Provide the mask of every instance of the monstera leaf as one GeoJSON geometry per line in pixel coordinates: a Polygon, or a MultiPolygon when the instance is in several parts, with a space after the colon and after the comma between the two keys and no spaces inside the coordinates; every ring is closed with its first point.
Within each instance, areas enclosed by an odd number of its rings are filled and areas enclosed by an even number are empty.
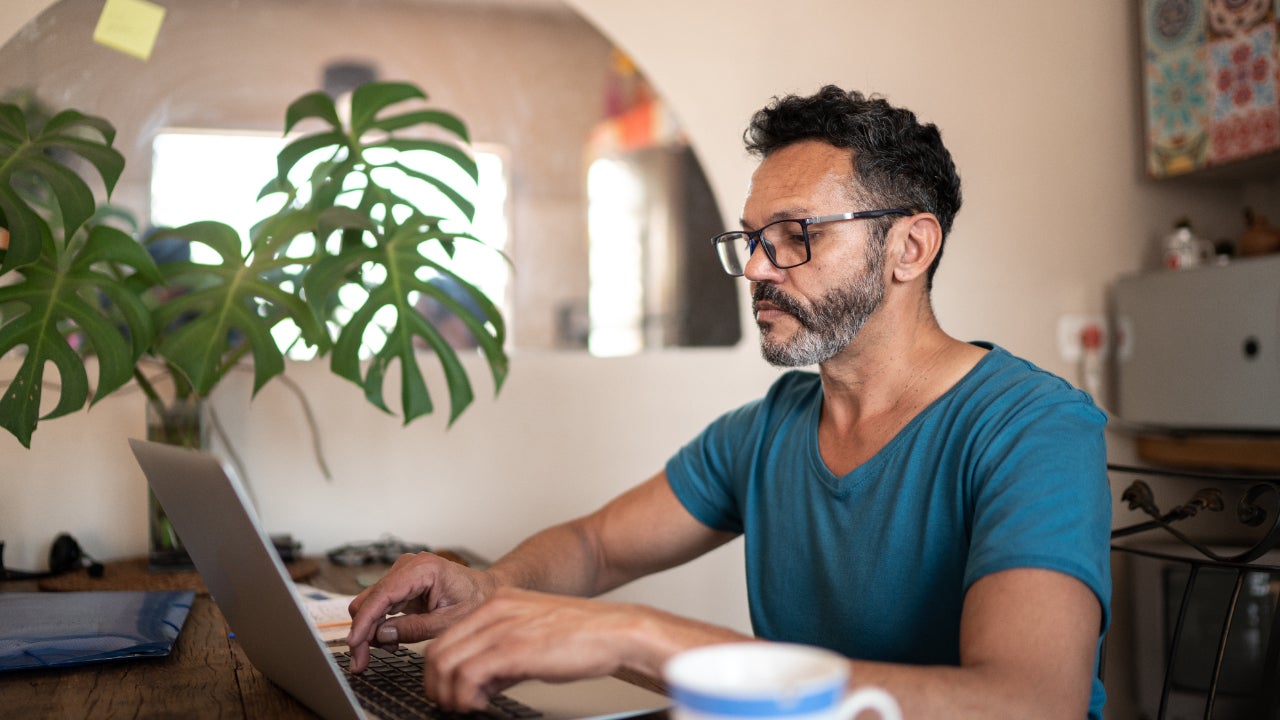
{"type": "MultiPolygon", "coordinates": [[[[475,206],[448,182],[414,166],[412,153],[426,152],[445,158],[475,181],[479,176],[475,162],[459,142],[418,137],[432,127],[464,144],[468,140],[465,126],[456,116],[439,110],[414,110],[398,113],[383,113],[393,104],[427,98],[420,89],[405,83],[370,83],[353,92],[349,127],[344,127],[332,99],[320,92],[301,97],[290,106],[286,115],[286,131],[306,119],[318,120],[324,129],[293,140],[279,155],[278,177],[264,192],[288,192],[290,199],[307,196],[302,211],[285,209],[281,217],[304,212],[318,221],[312,234],[322,240],[332,237],[335,213],[350,213],[365,223],[346,222],[335,245],[320,251],[304,277],[304,295],[318,318],[339,329],[331,350],[331,369],[361,386],[371,404],[388,411],[382,386],[391,363],[399,361],[404,423],[434,410],[418,361],[415,338],[420,338],[433,349],[443,368],[450,395],[451,423],[474,398],[469,379],[457,354],[437,330],[414,308],[414,298],[423,293],[434,297],[466,323],[488,361],[496,387],[500,388],[507,374],[504,324],[496,307],[484,294],[444,265],[428,258],[430,246],[437,245],[450,257],[457,241],[479,242],[472,234],[443,230],[441,218],[424,215],[415,204],[387,188],[381,181],[389,172],[440,192],[469,221],[474,218],[475,206]],[[368,295],[345,322],[338,322],[330,312],[339,289],[348,284],[359,285],[368,295]],[[319,152],[326,155],[304,188],[294,187],[286,178],[303,158],[319,152]],[[478,314],[427,281],[432,276],[447,276],[474,300],[478,314]],[[372,328],[383,336],[366,371],[361,372],[362,356],[372,328]],[[394,321],[387,328],[375,324],[374,318],[384,307],[393,309],[394,321]],[[411,128],[416,136],[404,138],[396,133],[411,128]],[[378,283],[365,283],[366,276],[379,277],[378,283]],[[329,218],[330,226],[321,226],[320,219],[329,218]]],[[[255,233],[254,246],[267,247],[280,243],[280,232],[270,230],[268,221],[255,233]]]]}
{"type": "Polygon", "coordinates": [[[285,133],[289,132],[300,122],[311,117],[328,126],[323,130],[294,140],[278,155],[279,179],[283,180],[302,158],[318,150],[331,149],[335,160],[313,175],[313,203],[322,206],[333,205],[337,195],[348,188],[347,181],[351,175],[361,175],[366,183],[377,185],[371,175],[378,170],[395,170],[435,188],[451,201],[469,221],[474,219],[474,206],[464,195],[444,180],[423,172],[404,162],[402,153],[420,151],[437,154],[453,162],[474,180],[478,179],[478,170],[474,160],[461,145],[453,142],[416,137],[425,129],[437,128],[465,143],[469,141],[465,125],[458,117],[445,111],[425,109],[381,116],[380,112],[392,105],[409,100],[426,100],[423,90],[407,83],[381,82],[360,86],[352,94],[350,128],[344,128],[331,98],[320,92],[305,95],[290,105],[286,112],[285,133]],[[392,159],[374,162],[369,159],[369,151],[397,150],[392,159]],[[412,128],[415,137],[399,137],[396,132],[412,128]]]}
{"type": "Polygon", "coordinates": [[[183,292],[154,310],[155,326],[163,329],[155,352],[182,373],[198,395],[206,396],[244,352],[253,355],[255,395],[267,381],[284,370],[284,358],[270,330],[287,317],[296,323],[306,341],[318,345],[324,336],[308,306],[298,297],[282,289],[270,277],[276,270],[297,260],[264,252],[254,253],[248,260],[244,259],[239,234],[232,228],[219,222],[205,221],[154,233],[148,240],[154,241],[172,237],[206,245],[220,256],[219,264],[165,263],[160,268],[170,288],[180,288],[183,292]]]}
{"type": "Polygon", "coordinates": [[[109,194],[124,168],[124,159],[112,146],[115,129],[103,119],[69,110],[58,113],[41,128],[30,128],[23,113],[15,104],[0,103],[0,226],[9,230],[9,248],[0,252],[0,275],[38,260],[42,255],[44,238],[52,237],[56,242],[68,242],[97,209],[93,191],[77,173],[58,159],[76,156],[88,162],[99,174],[109,194]]]}
{"type": "Polygon", "coordinates": [[[353,247],[319,260],[306,275],[304,291],[314,304],[336,293],[356,268],[382,267],[388,279],[370,288],[366,299],[342,328],[332,349],[331,368],[335,373],[361,385],[369,402],[386,411],[382,386],[388,367],[394,359],[400,363],[402,412],[406,423],[434,409],[418,364],[414,338],[421,338],[434,350],[444,370],[451,401],[450,423],[474,400],[470,381],[455,351],[436,328],[426,321],[411,301],[413,292],[431,295],[459,317],[472,332],[489,363],[495,386],[500,388],[509,368],[503,348],[505,327],[499,311],[486,296],[444,266],[423,256],[423,244],[454,241],[461,236],[439,231],[436,218],[413,216],[414,223],[389,228],[390,235],[375,247],[353,247]],[[362,377],[359,351],[377,312],[384,307],[394,308],[394,324],[381,330],[385,340],[362,377]],[[440,288],[419,278],[419,271],[426,269],[450,278],[469,295],[482,314],[476,314],[440,288]]]}
{"type": "Polygon", "coordinates": [[[107,268],[129,267],[151,282],[160,282],[158,271],[144,248],[126,233],[105,225],[92,227],[84,244],[70,257],[59,251],[51,238],[45,236],[45,254],[20,270],[18,283],[0,288],[0,307],[6,310],[0,330],[0,355],[22,346],[26,352],[19,370],[0,397],[0,424],[28,447],[39,416],[45,364],[52,362],[60,374],[61,395],[55,408],[44,417],[52,418],[83,408],[89,395],[89,383],[83,360],[63,332],[70,329],[99,360],[98,383],[92,402],[98,401],[130,379],[134,365],[152,341],[153,325],[142,299],[107,268]]]}

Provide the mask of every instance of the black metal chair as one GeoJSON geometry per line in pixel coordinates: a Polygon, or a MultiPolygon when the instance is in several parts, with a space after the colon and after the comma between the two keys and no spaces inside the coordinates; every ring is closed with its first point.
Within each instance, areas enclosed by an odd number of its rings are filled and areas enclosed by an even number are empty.
{"type": "Polygon", "coordinates": [[[1133,599],[1134,678],[1142,717],[1269,720],[1280,719],[1280,623],[1277,617],[1280,588],[1280,477],[1212,474],[1109,465],[1112,487],[1124,487],[1121,505],[1116,507],[1116,519],[1123,524],[1131,513],[1140,513],[1148,518],[1113,528],[1112,552],[1127,554],[1133,599]],[[1162,513],[1156,502],[1156,491],[1190,499],[1162,513]],[[1234,512],[1223,512],[1234,504],[1234,512]]]}

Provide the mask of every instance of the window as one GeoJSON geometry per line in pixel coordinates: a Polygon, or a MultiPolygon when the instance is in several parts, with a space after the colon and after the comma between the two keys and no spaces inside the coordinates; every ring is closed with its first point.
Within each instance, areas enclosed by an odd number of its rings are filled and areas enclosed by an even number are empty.
{"type": "Polygon", "coordinates": [[[627,165],[607,158],[601,158],[592,163],[588,172],[589,276],[590,280],[588,349],[594,356],[614,356],[635,354],[645,347],[644,329],[645,301],[643,267],[645,253],[643,189],[642,182],[627,165]]]}
{"type": "MultiPolygon", "coordinates": [[[[272,134],[218,130],[173,129],[160,132],[154,140],[151,191],[151,222],[158,227],[174,227],[201,220],[217,220],[235,228],[247,246],[250,228],[279,209],[280,197],[257,198],[259,191],[276,172],[276,155],[288,140],[272,134]]],[[[499,307],[510,325],[511,309],[508,297],[509,267],[499,251],[506,251],[508,236],[506,212],[508,188],[503,149],[495,146],[472,143],[472,151],[479,167],[480,178],[476,196],[476,213],[471,232],[486,244],[459,243],[450,265],[483,292],[499,307]]],[[[460,213],[441,195],[415,187],[397,187],[395,177],[380,178],[390,189],[419,204],[428,213],[461,221],[460,213]]],[[[290,347],[289,356],[305,360],[313,351],[295,343],[297,328],[277,327],[276,339],[282,348],[290,347]]],[[[414,158],[420,168],[448,178],[460,170],[429,152],[414,158]]],[[[209,263],[218,261],[210,249],[193,246],[192,261],[209,263]]],[[[348,287],[342,302],[350,306],[360,302],[360,288],[348,287]]],[[[314,165],[304,167],[305,162],[294,169],[300,179],[306,177],[314,165]]],[[[439,260],[448,260],[440,250],[439,260]]]]}

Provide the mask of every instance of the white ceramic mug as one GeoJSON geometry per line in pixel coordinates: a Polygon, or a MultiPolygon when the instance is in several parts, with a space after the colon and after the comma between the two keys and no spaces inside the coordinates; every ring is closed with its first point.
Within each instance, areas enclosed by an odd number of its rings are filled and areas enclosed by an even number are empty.
{"type": "Polygon", "coordinates": [[[847,688],[850,670],[847,659],[831,651],[805,645],[764,642],[742,642],[707,646],[679,653],[666,663],[662,673],[673,702],[672,715],[677,720],[849,720],[864,710],[875,710],[883,720],[901,720],[901,710],[892,696],[883,689],[868,686],[849,693],[847,688]]]}

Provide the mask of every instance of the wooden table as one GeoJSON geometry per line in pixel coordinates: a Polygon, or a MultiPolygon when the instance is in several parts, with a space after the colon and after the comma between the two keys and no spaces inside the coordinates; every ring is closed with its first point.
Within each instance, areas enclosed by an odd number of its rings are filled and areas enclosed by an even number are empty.
{"type": "MultiPolygon", "coordinates": [[[[149,582],[135,572],[137,561],[107,564],[103,580],[96,582],[83,573],[56,579],[59,589],[141,590],[170,589],[192,583],[198,594],[172,654],[164,658],[126,660],[71,668],[0,673],[0,716],[30,718],[261,718],[265,720],[317,717],[309,710],[267,680],[252,666],[235,641],[229,638],[227,623],[194,572],[176,576],[157,574],[151,587],[137,585],[149,582]]],[[[339,567],[325,560],[307,559],[305,582],[316,587],[345,594],[359,592],[356,574],[379,574],[386,566],[339,567]]],[[[25,592],[49,588],[49,582],[11,581],[0,583],[0,592],[25,592]]],[[[653,688],[654,684],[643,677],[625,677],[630,681],[653,688]]]]}

